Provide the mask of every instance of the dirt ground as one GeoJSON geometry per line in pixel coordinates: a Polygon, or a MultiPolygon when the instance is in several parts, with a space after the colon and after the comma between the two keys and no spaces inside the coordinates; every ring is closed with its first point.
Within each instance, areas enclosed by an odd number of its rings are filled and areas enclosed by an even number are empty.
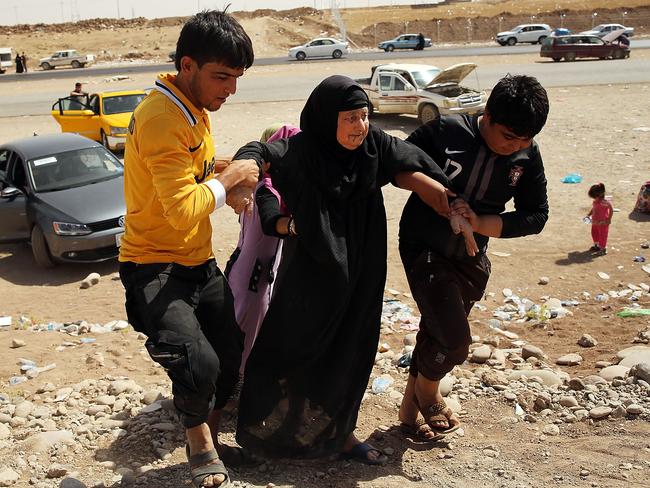
{"type": "MultiPolygon", "coordinates": [[[[486,323],[495,307],[503,302],[503,287],[537,302],[544,296],[583,302],[566,318],[554,320],[544,329],[515,323],[510,330],[541,348],[552,358],[577,351],[576,341],[585,331],[600,341],[596,348],[579,351],[585,359],[580,366],[563,368],[572,376],[596,373],[595,361],[612,359],[617,351],[630,345],[637,332],[650,326],[649,319],[616,317],[615,313],[630,303],[625,298],[610,299],[606,305],[581,296],[586,291],[593,296],[633,284],[650,283],[650,277],[633,258],[641,254],[650,260],[650,251],[639,246],[650,239],[650,220],[631,213],[640,184],[648,179],[650,168],[650,88],[649,84],[569,87],[549,90],[551,110],[547,126],[537,139],[546,165],[551,215],[543,234],[514,240],[491,239],[489,255],[494,267],[485,301],[488,311],[474,310],[470,316],[474,332],[482,337],[491,334],[486,323]],[[593,258],[587,251],[591,243],[589,227],[580,221],[590,208],[589,184],[604,181],[615,208],[607,256],[593,258]],[[562,176],[575,172],[584,176],[583,184],[561,184],[562,176]],[[541,275],[549,278],[548,285],[537,284],[541,275]],[[597,276],[600,270],[610,275],[608,281],[597,276]]],[[[397,422],[397,406],[370,400],[363,403],[358,426],[359,432],[394,450],[387,467],[375,469],[331,461],[278,462],[268,472],[237,470],[233,477],[255,485],[357,487],[449,486],[459,487],[492,486],[645,486],[650,476],[650,425],[642,421],[615,420],[567,425],[560,437],[542,437],[539,424],[502,422],[512,414],[512,404],[480,397],[463,404],[464,435],[445,445],[432,448],[408,444],[393,433],[397,422]],[[483,449],[494,446],[501,453],[497,459],[484,456],[483,449]],[[627,472],[618,468],[623,462],[639,466],[627,472]],[[587,477],[578,475],[582,468],[591,471],[587,477]]],[[[144,386],[166,385],[166,378],[143,354],[142,341],[131,331],[99,335],[95,344],[54,351],[67,338],[55,332],[33,332],[6,328],[0,335],[0,348],[5,358],[0,364],[1,394],[39,400],[36,391],[46,380],[61,388],[83,379],[128,376],[144,386]],[[17,373],[16,360],[24,356],[40,364],[57,363],[57,368],[16,387],[7,386],[7,379],[17,373]],[[90,351],[100,351],[108,358],[104,368],[91,367],[85,362],[90,351]],[[13,338],[25,339],[27,346],[19,349],[8,348],[13,338]]],[[[94,324],[125,318],[122,286],[116,279],[117,263],[58,267],[49,271],[37,268],[26,245],[1,245],[0,250],[0,316],[29,317],[34,322],[86,320],[94,324]],[[101,273],[101,283],[89,289],[79,290],[79,283],[89,272],[101,273]]],[[[218,153],[231,154],[239,145],[256,138],[266,126],[279,120],[297,124],[302,102],[250,104],[228,103],[212,117],[218,153]]],[[[386,288],[406,293],[408,289],[397,251],[397,224],[407,193],[394,188],[385,188],[389,230],[389,268],[386,288]]],[[[50,114],[31,117],[0,117],[0,143],[21,136],[59,131],[50,114]]],[[[222,268],[236,244],[238,231],[237,217],[226,207],[213,216],[215,256],[222,268]]],[[[86,452],[74,461],[81,480],[105,479],[108,486],[121,486],[97,467],[98,452],[86,452]]],[[[155,486],[181,486],[186,475],[183,452],[179,447],[160,474],[164,481],[155,486]]],[[[371,121],[396,136],[405,137],[418,126],[415,118],[406,116],[382,116],[371,121]]],[[[4,83],[18,97],[43,89],[69,91],[69,80],[4,83]]],[[[122,460],[125,456],[118,444],[100,446],[102,455],[122,460]]],[[[401,349],[403,333],[381,337],[396,350],[401,349]]],[[[128,455],[147,457],[151,439],[143,439],[141,446],[128,455]]],[[[274,67],[253,67],[246,76],[269,76],[274,67]]],[[[481,62],[521,62],[529,57],[481,58],[481,62]]],[[[120,83],[150,85],[151,74],[120,83]]],[[[322,69],[317,63],[295,69],[322,69]]],[[[647,294],[639,304],[650,309],[647,294]]],[[[14,454],[2,448],[0,458],[14,454]]],[[[400,295],[400,299],[413,305],[408,296],[400,295]]]]}

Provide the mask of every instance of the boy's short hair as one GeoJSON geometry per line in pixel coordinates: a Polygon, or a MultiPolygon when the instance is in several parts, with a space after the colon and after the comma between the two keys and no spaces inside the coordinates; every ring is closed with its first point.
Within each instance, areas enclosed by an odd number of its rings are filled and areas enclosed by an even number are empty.
{"type": "Polygon", "coordinates": [[[254,54],[251,40],[242,27],[234,17],[224,11],[212,10],[204,10],[191,17],[182,28],[176,47],[175,64],[176,69],[180,72],[180,64],[182,56],[188,56],[197,62],[198,66],[202,67],[206,62],[219,62],[231,68],[248,68],[254,63],[254,54]]]}
{"type": "Polygon", "coordinates": [[[541,131],[546,122],[549,110],[548,94],[536,78],[524,75],[512,75],[508,74],[498,82],[491,92],[486,105],[486,110],[489,114],[491,122],[503,125],[518,136],[532,138],[541,131]]]}

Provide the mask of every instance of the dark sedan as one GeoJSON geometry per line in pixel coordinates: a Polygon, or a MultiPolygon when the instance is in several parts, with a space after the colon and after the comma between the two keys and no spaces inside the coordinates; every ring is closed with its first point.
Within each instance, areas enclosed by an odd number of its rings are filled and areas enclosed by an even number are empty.
{"type": "Polygon", "coordinates": [[[596,36],[586,35],[569,35],[565,36],[549,37],[542,42],[540,53],[540,57],[548,57],[553,59],[553,61],[558,62],[563,59],[566,61],[573,61],[578,58],[621,59],[629,57],[630,53],[629,47],[621,43],[615,42],[608,42],[596,36]]]}
{"type": "Polygon", "coordinates": [[[65,133],[30,137],[0,145],[0,242],[30,242],[35,261],[43,267],[51,267],[57,262],[96,262],[114,258],[118,255],[121,237],[124,231],[124,216],[126,212],[123,190],[123,165],[112,153],[96,142],[76,134],[65,133]]]}

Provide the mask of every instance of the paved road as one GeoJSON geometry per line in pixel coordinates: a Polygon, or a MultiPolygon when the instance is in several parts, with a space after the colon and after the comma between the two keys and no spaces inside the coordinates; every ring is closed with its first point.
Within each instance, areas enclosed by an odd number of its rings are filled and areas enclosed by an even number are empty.
{"type": "MultiPolygon", "coordinates": [[[[538,61],[522,64],[512,64],[479,66],[475,74],[470,75],[465,82],[467,86],[478,88],[488,88],[494,85],[498,79],[508,73],[523,73],[535,76],[547,87],[552,87],[605,84],[644,83],[650,82],[650,59],[638,59],[633,56],[629,59],[613,61],[583,60],[571,63],[546,61],[538,61]]],[[[230,99],[228,104],[292,100],[304,100],[324,75],[319,72],[297,75],[289,68],[276,76],[255,77],[246,75],[240,80],[237,94],[230,99]]],[[[0,116],[40,115],[49,113],[51,105],[61,94],[57,92],[47,93],[46,92],[23,96],[19,98],[9,94],[0,95],[0,116]]],[[[370,64],[340,62],[340,73],[355,78],[368,77],[370,64]]],[[[129,73],[123,67],[104,74],[129,73]]],[[[165,66],[146,66],[153,71],[165,70],[165,66]]],[[[98,74],[98,70],[88,70],[94,74],[98,74]]],[[[71,70],[64,70],[70,72],[79,72],[71,70]]]]}

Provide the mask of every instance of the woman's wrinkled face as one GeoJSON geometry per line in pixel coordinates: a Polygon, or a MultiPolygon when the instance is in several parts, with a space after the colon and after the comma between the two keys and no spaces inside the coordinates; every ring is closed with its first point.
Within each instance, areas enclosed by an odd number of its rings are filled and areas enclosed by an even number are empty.
{"type": "Polygon", "coordinates": [[[336,135],[338,143],[346,149],[353,150],[357,148],[362,144],[366,137],[369,129],[368,108],[363,106],[362,108],[346,111],[342,111],[338,113],[337,127],[337,131],[336,135]]]}

